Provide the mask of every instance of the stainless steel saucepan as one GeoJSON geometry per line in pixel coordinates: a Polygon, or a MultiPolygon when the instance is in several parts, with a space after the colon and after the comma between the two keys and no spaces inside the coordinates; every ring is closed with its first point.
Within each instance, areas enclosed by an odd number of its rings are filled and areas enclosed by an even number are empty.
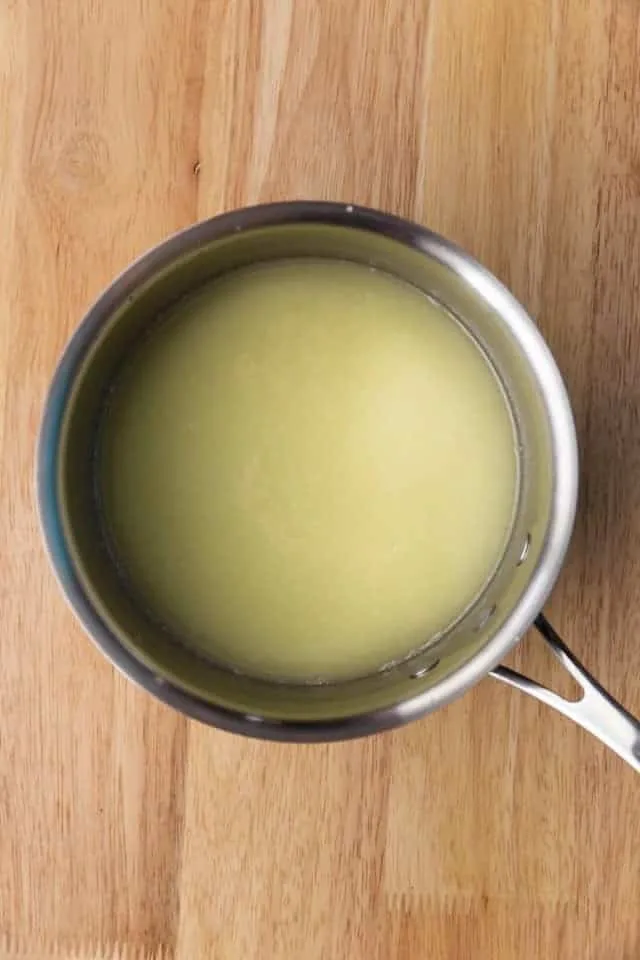
{"type": "Polygon", "coordinates": [[[376,211],[339,204],[292,202],[241,209],[199,224],[170,238],[130,266],[97,300],[68,345],[55,374],[46,405],[38,450],[38,496],[44,535],[60,584],[81,622],[103,652],[120,670],[160,699],[194,718],[235,732],[277,740],[316,741],[362,736],[402,724],[443,706],[489,674],[538,698],[580,724],[640,771],[640,724],[606,693],[569,651],[540,612],[560,572],[573,527],[578,483],[577,439],[566,389],[550,352],[528,313],[491,274],[461,250],[421,226],[376,211]],[[352,260],[379,268],[421,288],[455,315],[489,355],[505,390],[517,429],[521,479],[518,504],[511,536],[497,572],[471,610],[449,631],[428,641],[416,656],[374,674],[342,683],[297,684],[272,682],[239,674],[193,654],[173,636],[153,625],[128,593],[105,548],[94,490],[92,462],[97,422],[106,391],[127,349],[170,303],[218,274],[258,261],[309,256],[352,260]],[[533,623],[563,665],[582,686],[584,698],[572,703],[499,663],[533,623]]]}

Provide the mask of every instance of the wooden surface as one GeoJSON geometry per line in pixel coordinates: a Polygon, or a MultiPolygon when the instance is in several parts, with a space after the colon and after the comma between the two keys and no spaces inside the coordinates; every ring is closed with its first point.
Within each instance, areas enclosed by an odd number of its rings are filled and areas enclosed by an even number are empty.
{"type": "MultiPolygon", "coordinates": [[[[309,960],[578,958],[585,960],[637,960],[640,956],[640,780],[604,747],[547,709],[489,680],[442,712],[401,731],[363,742],[306,749],[247,742],[188,723],[120,679],[84,638],[59,596],[41,548],[33,502],[34,442],[44,393],[59,352],[93,297],[131,258],[175,229],[235,205],[278,198],[330,198],[379,206],[423,221],[470,249],[506,282],[538,318],[568,380],[579,427],[584,473],[577,537],[549,610],[579,656],[630,709],[640,713],[640,9],[637,0],[60,0],[1,0],[0,5],[0,716],[0,957],[4,960],[309,960]]],[[[512,660],[546,680],[557,680],[557,671],[532,637],[512,660]]]]}

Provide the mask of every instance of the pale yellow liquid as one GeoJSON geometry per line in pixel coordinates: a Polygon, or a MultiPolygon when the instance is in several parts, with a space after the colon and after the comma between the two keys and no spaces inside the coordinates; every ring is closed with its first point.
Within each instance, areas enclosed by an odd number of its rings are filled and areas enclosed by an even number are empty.
{"type": "Polygon", "coordinates": [[[113,390],[104,419],[99,462],[103,507],[113,547],[134,591],[149,612],[192,647],[249,673],[295,679],[341,678],[370,672],[406,655],[452,623],[478,595],[501,558],[511,523],[518,482],[513,424],[501,388],[482,352],[452,317],[411,286],[357,264],[298,259],[235,271],[180,302],[131,356],[113,390]]]}

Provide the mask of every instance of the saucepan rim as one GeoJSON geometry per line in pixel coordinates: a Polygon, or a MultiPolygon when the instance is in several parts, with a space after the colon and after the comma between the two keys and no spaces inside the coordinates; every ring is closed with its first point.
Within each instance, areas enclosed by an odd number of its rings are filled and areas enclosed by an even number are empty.
{"type": "Polygon", "coordinates": [[[229,731],[274,740],[311,742],[352,738],[402,725],[450,702],[488,674],[514,646],[538,616],[559,575],[573,529],[578,489],[578,461],[576,431],[568,395],[553,355],[527,311],[498,279],[462,249],[425,227],[394,215],[350,204],[313,201],[288,201],[241,208],[198,223],[169,237],[130,264],[93,303],[65,349],[53,377],[46,401],[38,440],[36,478],[38,511],[44,538],[56,576],[69,605],[95,644],[119,671],[160,700],[194,719],[229,731]],[[225,236],[261,228],[303,223],[344,227],[373,232],[408,246],[439,262],[477,290],[510,328],[540,383],[551,429],[554,476],[549,526],[535,571],[518,603],[482,649],[438,685],[386,708],[333,720],[296,721],[267,718],[229,709],[196,696],[153,671],[129,651],[98,615],[77,574],[65,537],[58,493],[58,471],[62,422],[75,378],[90,347],[108,319],[139,287],[179,258],[225,236]]]}

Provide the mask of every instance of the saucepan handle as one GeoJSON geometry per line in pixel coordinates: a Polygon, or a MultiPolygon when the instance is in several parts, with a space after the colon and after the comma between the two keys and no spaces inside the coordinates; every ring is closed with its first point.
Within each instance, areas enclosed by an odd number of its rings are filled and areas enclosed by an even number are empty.
{"type": "Polygon", "coordinates": [[[507,667],[499,666],[491,672],[492,676],[532,696],[555,709],[585,729],[609,747],[638,772],[640,772],[640,722],[611,697],[587,671],[567,647],[542,613],[535,621],[535,626],[560,662],[582,688],[583,696],[577,701],[567,700],[531,679],[507,667]]]}

